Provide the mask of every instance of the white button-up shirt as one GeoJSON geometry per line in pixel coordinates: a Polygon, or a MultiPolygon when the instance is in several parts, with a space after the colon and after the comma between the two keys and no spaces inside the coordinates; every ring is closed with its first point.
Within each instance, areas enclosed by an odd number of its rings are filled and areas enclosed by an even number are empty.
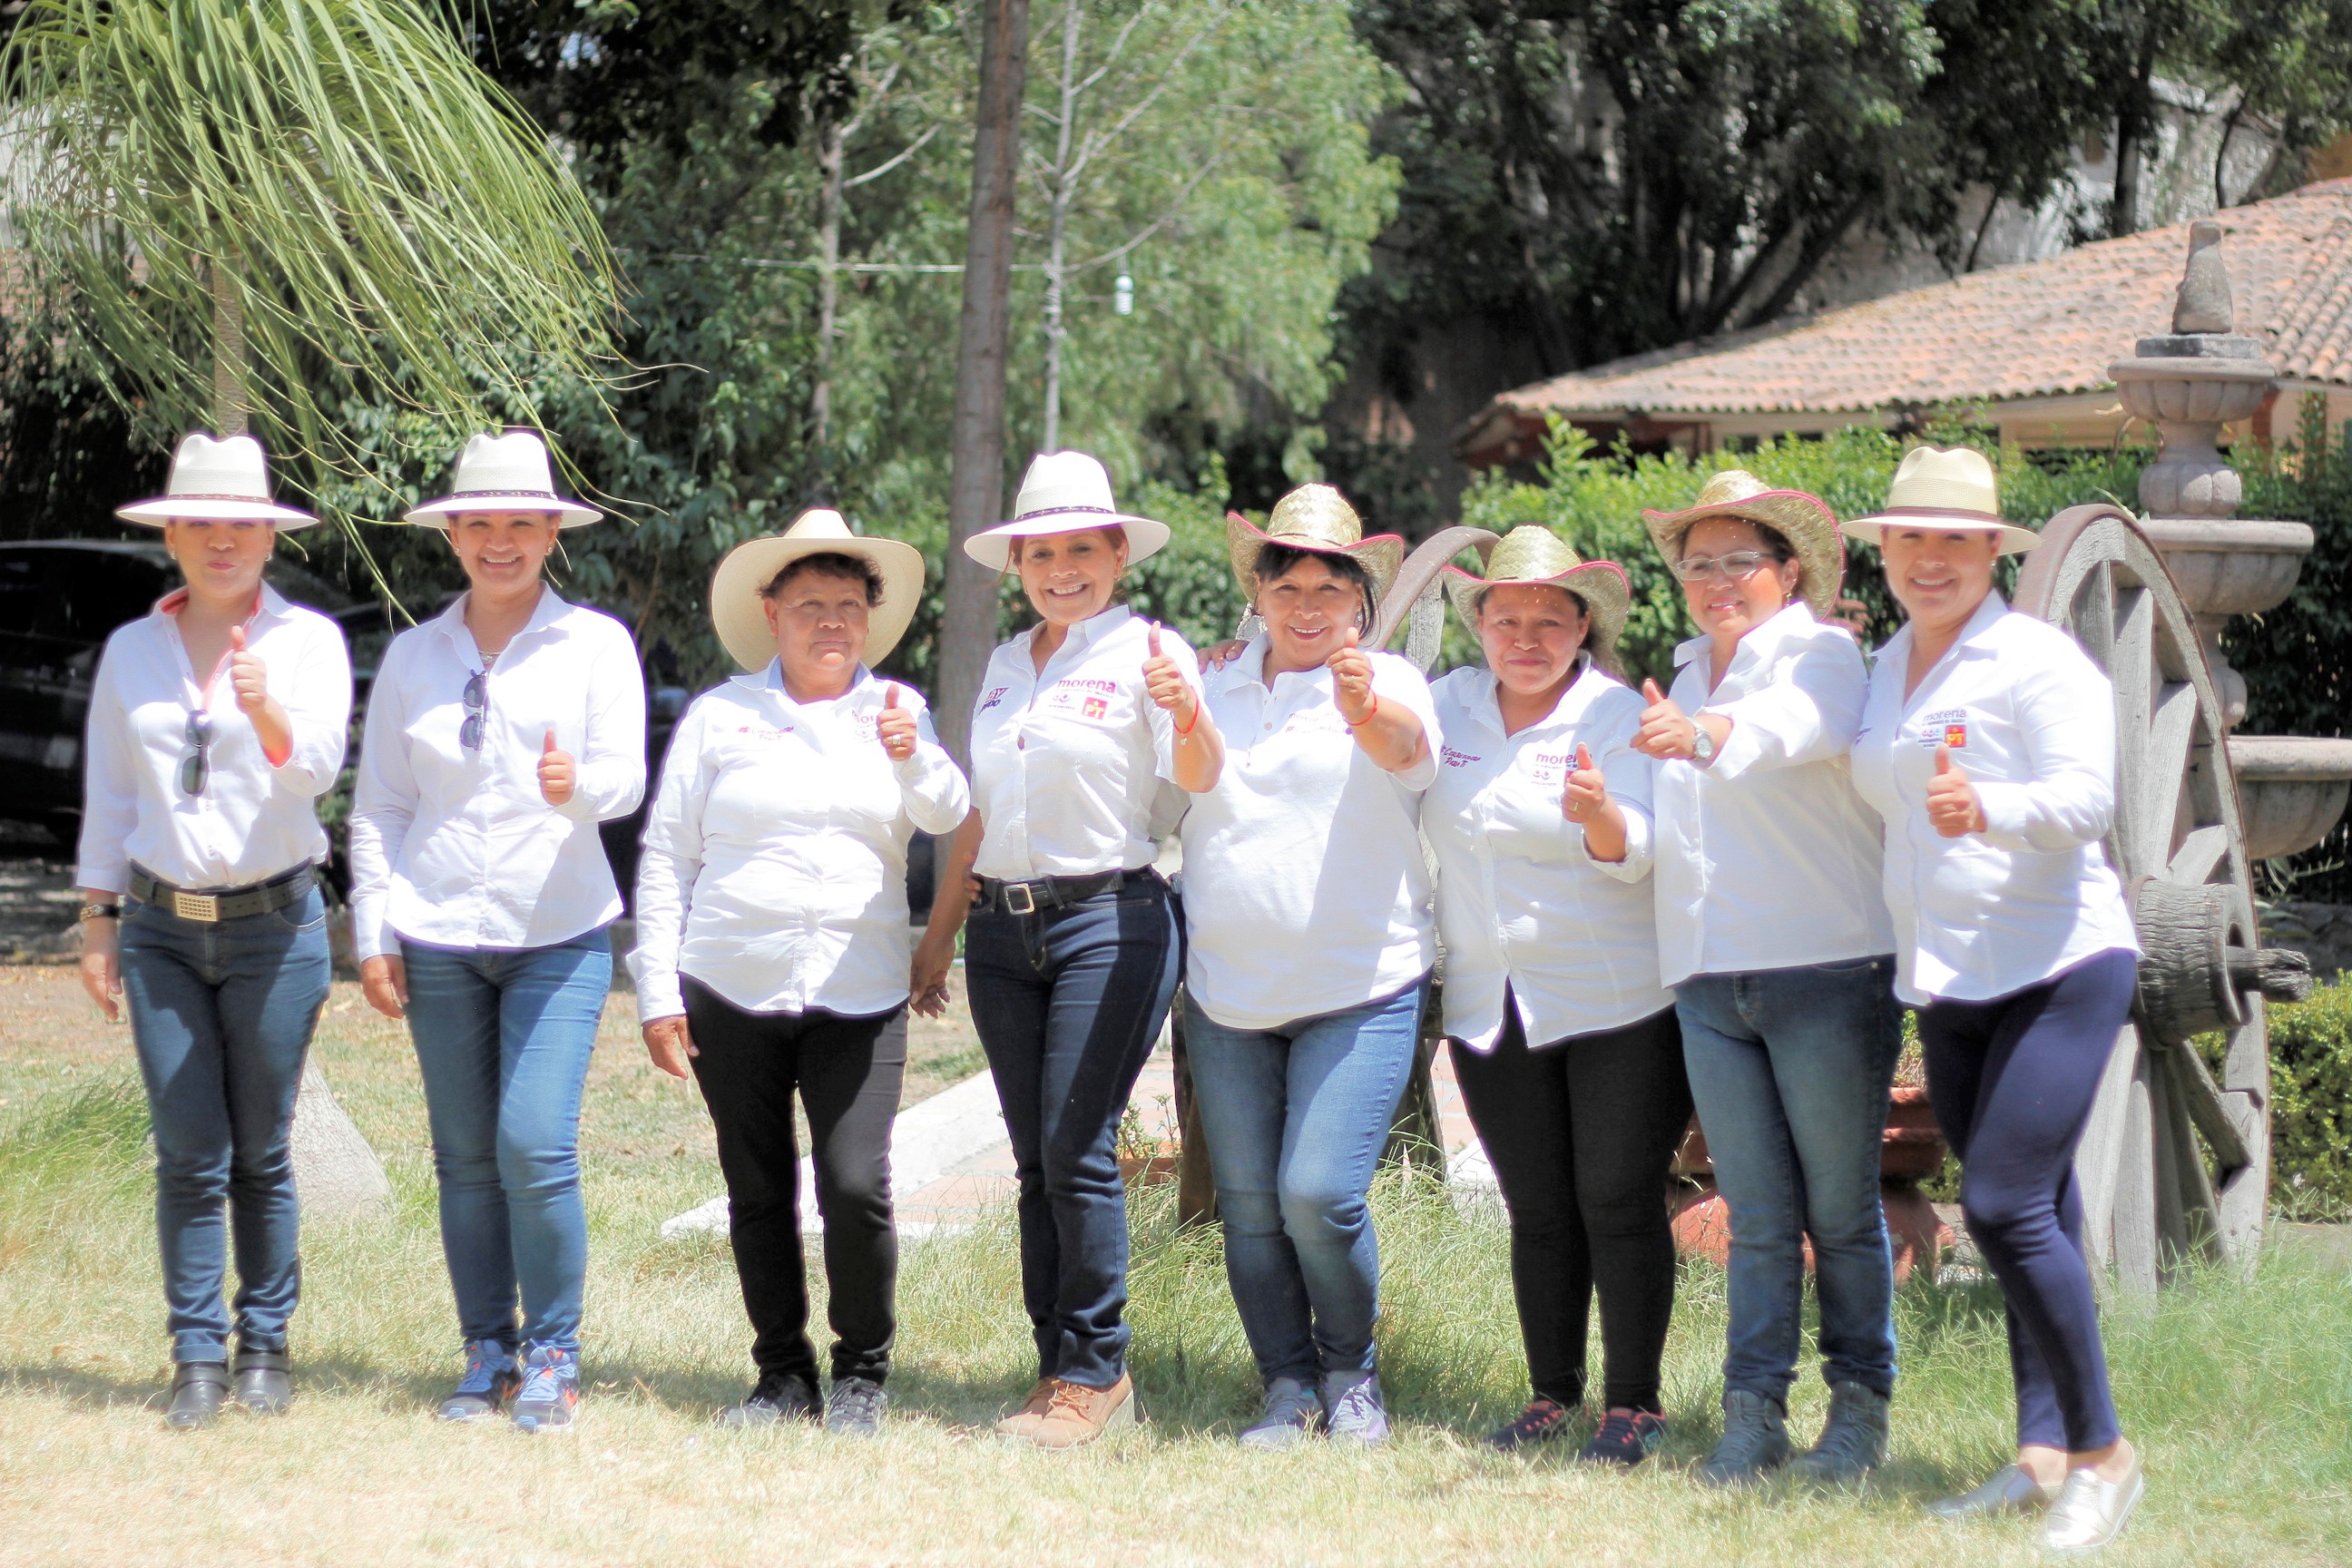
{"type": "Polygon", "coordinates": [[[1445,963],[1443,994],[1445,1032],[1478,1051],[1491,1051],[1503,1027],[1507,987],[1530,1047],[1621,1027],[1657,1014],[1674,1003],[1660,983],[1651,889],[1653,760],[1631,748],[1645,704],[1639,694],[1588,662],[1548,717],[1507,736],[1491,671],[1461,668],[1436,680],[1432,690],[1444,738],[1436,775],[1423,802],[1422,826],[1438,862],[1437,910],[1445,963]],[[1626,821],[1627,850],[1619,863],[1597,862],[1586,851],[1583,828],[1563,815],[1562,795],[1580,744],[1587,748],[1626,821]]]}
{"type": "Polygon", "coordinates": [[[2064,632],[2011,608],[1993,592],[1907,700],[1903,693],[1914,637],[1907,625],[1878,653],[1853,758],[1854,782],[1885,822],[1885,895],[1898,938],[1897,995],[1915,1006],[1937,999],[1987,1001],[2032,986],[2100,952],[2139,949],[2125,896],[2099,843],[2114,822],[2116,741],[2112,682],[2064,632]],[[1979,795],[1989,830],[1949,839],[1937,833],[1926,814],[1926,797],[1939,747],[1946,745],[1979,795]]]}
{"type": "Polygon", "coordinates": [[[448,948],[534,948],[562,942],[616,919],[623,908],[596,825],[632,811],[644,795],[646,727],[643,679],[631,635],[618,621],[543,589],[531,617],[488,668],[483,743],[471,751],[461,746],[465,686],[486,665],[463,618],[467,595],[390,643],[371,692],[351,824],[354,946],[361,959],[397,951],[397,938],[448,948]],[[541,794],[538,771],[548,731],[576,763],[575,792],[562,806],[550,805],[541,794]]]}
{"type": "Polygon", "coordinates": [[[1376,698],[1409,710],[1423,722],[1429,753],[1402,774],[1386,772],[1363,752],[1333,700],[1333,677],[1325,667],[1264,679],[1264,636],[1206,679],[1206,701],[1226,748],[1224,764],[1215,789],[1195,796],[1181,828],[1188,994],[1214,1022],[1237,1029],[1262,1029],[1352,1007],[1401,992],[1433,967],[1435,952],[1431,877],[1418,830],[1423,792],[1432,784],[1443,734],[1426,682],[1407,660],[1381,651],[1370,654],[1376,698]]]}
{"type": "MultiPolygon", "coordinates": [[[[974,869],[980,876],[1008,880],[1091,875],[1150,866],[1156,857],[1155,837],[1167,832],[1169,813],[1154,811],[1169,794],[1161,785],[1173,779],[1174,722],[1149,696],[1142,671],[1149,658],[1148,625],[1121,605],[1070,627],[1041,673],[1031,658],[1033,628],[999,646],[991,658],[975,706],[971,728],[972,786],[984,829],[974,869]]],[[[1160,627],[1160,648],[1198,688],[1198,665],[1193,652],[1174,630],[1160,627]]]]}
{"type": "Polygon", "coordinates": [[[915,715],[919,740],[913,756],[893,761],[877,738],[887,687],[863,669],[841,698],[802,704],[790,698],[774,661],[763,671],[740,675],[697,699],[681,719],[668,750],[645,836],[635,910],[638,942],[629,960],[645,1020],[682,1015],[681,973],[744,1011],[872,1016],[894,1009],[908,997],[911,942],[906,885],[908,847],[915,830],[945,834],[961,825],[971,806],[965,777],[938,742],[921,695],[900,684],[898,705],[915,715]]]}
{"type": "Polygon", "coordinates": [[[208,889],[249,886],[326,856],[330,846],[317,818],[316,799],[335,783],[342,765],[352,692],[349,658],[342,633],[331,620],[263,586],[247,633],[248,650],[264,661],[267,689],[289,715],[291,750],[282,764],[270,763],[226,677],[226,659],[205,679],[194,671],[174,615],[182,595],[170,595],[149,615],[113,631],[97,666],[87,720],[85,805],[78,852],[77,886],[119,894],[127,888],[131,861],[176,887],[208,889]],[[190,715],[201,708],[213,717],[208,780],[200,795],[189,796],[179,788],[190,715]]]}
{"type": "Polygon", "coordinates": [[[1820,622],[1800,600],[1744,636],[1721,682],[1709,690],[1712,640],[1703,635],[1680,646],[1672,699],[1687,713],[1716,712],[1734,721],[1729,737],[1707,767],[1682,759],[1661,763],[1654,787],[1655,912],[1662,982],[1670,986],[1698,973],[1732,973],[1835,963],[1893,953],[1896,943],[1882,894],[1879,825],[1853,785],[1848,753],[1860,722],[1869,677],[1859,648],[1846,629],[1820,622]]]}

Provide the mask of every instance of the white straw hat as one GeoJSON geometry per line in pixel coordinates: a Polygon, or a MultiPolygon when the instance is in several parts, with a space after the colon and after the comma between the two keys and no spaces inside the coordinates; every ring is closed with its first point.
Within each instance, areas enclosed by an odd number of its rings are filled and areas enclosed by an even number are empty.
{"type": "Polygon", "coordinates": [[[761,669],[777,656],[777,638],[768,625],[761,593],[788,564],[812,554],[838,552],[871,563],[882,578],[881,600],[870,612],[864,663],[877,665],[894,649],[909,625],[924,587],[925,563],[918,549],[900,541],[855,535],[838,511],[814,508],[802,513],[783,534],[755,538],[733,548],[715,570],[710,587],[710,612],[715,631],[731,657],[745,671],[761,669]]]}
{"type": "Polygon", "coordinates": [[[551,461],[545,443],[537,431],[511,428],[501,435],[477,434],[469,437],[457,460],[450,494],[422,504],[407,512],[401,521],[443,527],[456,515],[496,511],[543,512],[557,515],[561,527],[575,527],[597,521],[604,514],[597,509],[559,495],[553,488],[551,461]]]}
{"type": "Polygon", "coordinates": [[[1108,474],[1098,460],[1080,451],[1037,454],[1031,463],[1017,496],[1013,519],[965,539],[967,555],[1000,574],[1007,568],[1014,539],[1118,526],[1126,531],[1130,566],[1164,548],[1171,532],[1164,522],[1117,511],[1108,474]]]}
{"type": "Polygon", "coordinates": [[[1982,530],[1997,532],[2000,553],[2023,552],[2039,545],[2039,534],[2007,521],[1999,513],[1996,478],[1988,458],[1973,448],[1939,448],[1922,445],[1905,455],[1891,483],[1887,504],[1879,514],[1849,521],[1843,528],[1847,536],[1872,545],[1883,545],[1883,531],[1885,526],[1982,530]]]}
{"type": "Polygon", "coordinates": [[[158,527],[173,521],[268,521],[281,527],[299,527],[318,521],[313,514],[271,501],[266,455],[257,440],[243,434],[218,440],[204,431],[187,434],[174,453],[165,496],[120,506],[115,515],[128,521],[158,527]]]}

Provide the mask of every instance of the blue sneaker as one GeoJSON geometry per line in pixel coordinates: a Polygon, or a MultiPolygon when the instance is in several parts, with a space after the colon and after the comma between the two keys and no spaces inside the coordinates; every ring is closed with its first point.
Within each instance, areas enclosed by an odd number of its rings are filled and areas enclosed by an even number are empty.
{"type": "Polygon", "coordinates": [[[514,1405],[513,1417],[516,1427],[528,1434],[568,1432],[575,1423],[579,1403],[577,1353],[544,1345],[531,1347],[525,1361],[520,1390],[514,1405]]]}
{"type": "Polygon", "coordinates": [[[1326,1412],[1326,1432],[1330,1440],[1370,1447],[1385,1443],[1391,1434],[1378,1374],[1368,1370],[1324,1373],[1321,1392],[1326,1412]]]}
{"type": "Polygon", "coordinates": [[[467,1342],[466,1372],[452,1394],[443,1402],[438,1413],[442,1420],[467,1422],[491,1418],[501,1413],[522,1382],[512,1350],[499,1341],[467,1342]]]}

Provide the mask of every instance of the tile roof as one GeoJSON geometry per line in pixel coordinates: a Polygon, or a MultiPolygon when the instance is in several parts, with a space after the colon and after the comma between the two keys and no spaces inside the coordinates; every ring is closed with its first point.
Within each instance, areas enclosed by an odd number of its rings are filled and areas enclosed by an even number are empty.
{"type": "MultiPolygon", "coordinates": [[[[1465,445],[1498,414],[1845,412],[2083,393],[2107,386],[2106,365],[2132,354],[2137,339],[2166,331],[2188,251],[2186,223],[2084,246],[2045,260],[1991,270],[1748,331],[1621,360],[1503,394],[1465,431],[1465,445]]],[[[2218,213],[2241,331],[2258,330],[2283,380],[2352,385],[2352,179],[2339,179],[2218,213]]]]}

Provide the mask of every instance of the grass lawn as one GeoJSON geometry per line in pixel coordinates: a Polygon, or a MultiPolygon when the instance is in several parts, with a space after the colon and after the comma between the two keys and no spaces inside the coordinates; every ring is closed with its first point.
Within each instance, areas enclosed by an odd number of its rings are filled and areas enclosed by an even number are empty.
{"type": "MultiPolygon", "coordinates": [[[[0,1563],[1487,1563],[1986,1565],[2036,1561],[2024,1526],[1939,1527],[1917,1503],[1978,1479],[2003,1459],[2011,1417],[1997,1293],[1914,1285],[1902,1295],[1895,1462],[1862,1494],[1711,1496],[1684,1474],[1711,1444],[1724,1313],[1719,1274],[1688,1268],[1668,1355],[1672,1441],[1662,1461],[1627,1477],[1483,1454],[1474,1440],[1523,1395],[1499,1219],[1456,1217],[1436,1192],[1383,1185],[1384,1369],[1402,1436],[1383,1452],[1244,1456],[1230,1440],[1255,1392],[1213,1233],[1175,1233],[1163,1187],[1136,1200],[1135,1367],[1152,1420],[1092,1451],[1054,1457],[1001,1447],[985,1427],[1033,1375],[1009,1223],[908,1246],[891,1435],[875,1446],[836,1444],[814,1432],[721,1434],[709,1416],[747,1384],[749,1338],[723,1241],[659,1242],[657,1221],[720,1189],[707,1122],[689,1088],[652,1072],[636,1045],[631,998],[614,998],[583,1119],[592,1239],[583,1425],[562,1440],[439,1426],[429,1411],[457,1369],[452,1307],[440,1258],[422,1105],[405,1038],[339,984],[318,1047],[345,1104],[387,1161],[398,1203],[389,1223],[308,1226],[294,1413],[276,1423],[236,1418],[194,1436],[168,1433],[157,1408],[167,1374],[141,1102],[127,1037],[74,1005],[70,971],[10,968],[0,983],[0,1563]]],[[[2252,1282],[2209,1278],[2108,1322],[2120,1406],[2149,1460],[2149,1495],[2113,1563],[2335,1564],[2352,1562],[2352,1273],[2309,1246],[2275,1248],[2252,1282]]],[[[919,1076],[930,1086],[977,1066],[968,1037],[942,1029],[918,1037],[919,1076]]],[[[1793,1425],[1810,1436],[1825,1399],[1815,1377],[1800,1387],[1793,1425]]]]}

